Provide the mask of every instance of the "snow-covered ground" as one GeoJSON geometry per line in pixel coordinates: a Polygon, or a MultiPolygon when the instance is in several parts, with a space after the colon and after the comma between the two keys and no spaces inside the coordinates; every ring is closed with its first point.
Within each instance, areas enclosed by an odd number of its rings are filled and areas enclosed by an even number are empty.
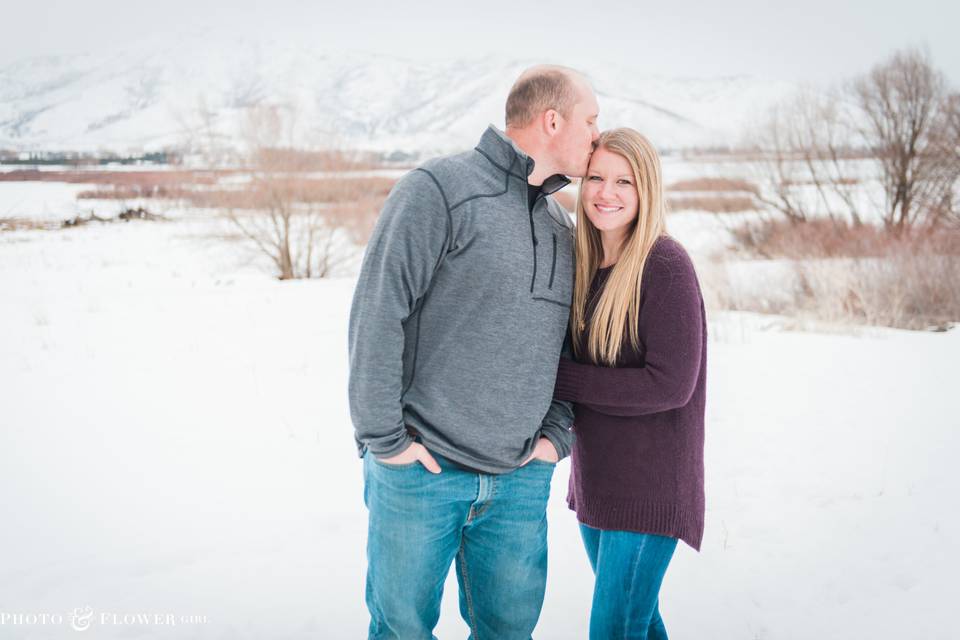
{"type": "MultiPolygon", "coordinates": [[[[23,231],[0,233],[0,488],[0,638],[73,638],[68,612],[90,606],[93,638],[359,638],[366,632],[363,599],[365,519],[361,475],[346,404],[346,324],[353,279],[279,283],[262,270],[262,263],[239,245],[210,238],[219,227],[204,218],[188,217],[165,223],[98,224],[61,231],[23,231]],[[181,624],[122,624],[124,613],[206,617],[181,624]],[[16,615],[61,614],[63,622],[16,624],[16,615]]],[[[700,555],[681,544],[663,586],[661,608],[672,638],[764,639],[953,638],[952,588],[959,563],[960,516],[954,506],[960,438],[960,400],[955,392],[960,332],[924,333],[866,329],[811,333],[792,331],[778,318],[717,312],[711,319],[706,465],[708,506],[706,535],[700,555]]],[[[550,501],[550,583],[537,638],[585,638],[592,581],[573,517],[564,504],[568,462],[559,465],[550,501]]],[[[465,638],[450,580],[438,637],[465,638]]],[[[697,229],[695,216],[679,225],[697,229]]]]}
{"type": "Polygon", "coordinates": [[[57,182],[23,181],[12,181],[10,182],[0,182],[0,218],[27,218],[39,221],[59,221],[79,215],[86,210],[85,201],[76,199],[78,194],[93,187],[88,184],[57,182]]]}

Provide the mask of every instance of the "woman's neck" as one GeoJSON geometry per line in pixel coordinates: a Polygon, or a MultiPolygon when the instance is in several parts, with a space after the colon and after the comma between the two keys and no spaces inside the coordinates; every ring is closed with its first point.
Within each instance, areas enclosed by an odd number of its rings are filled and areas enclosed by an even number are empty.
{"type": "Polygon", "coordinates": [[[600,233],[603,255],[600,264],[600,268],[607,268],[615,265],[619,258],[625,234],[621,229],[614,231],[601,231],[600,233]]]}

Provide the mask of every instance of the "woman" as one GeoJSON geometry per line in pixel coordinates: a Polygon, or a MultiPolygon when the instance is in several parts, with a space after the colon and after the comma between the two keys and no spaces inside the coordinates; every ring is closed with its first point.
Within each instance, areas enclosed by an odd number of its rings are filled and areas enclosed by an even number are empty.
{"type": "Polygon", "coordinates": [[[704,521],[703,462],[706,348],[706,325],[701,293],[692,263],[680,244],[665,234],[665,216],[659,156],[648,140],[632,129],[614,129],[600,135],[578,198],[576,242],[577,261],[570,326],[574,360],[562,359],[554,397],[575,403],[575,437],[568,503],[577,514],[585,547],[596,577],[589,631],[591,639],[638,638],[660,639],[668,637],[658,609],[658,595],[662,580],[679,539],[699,551],[704,521]]]}

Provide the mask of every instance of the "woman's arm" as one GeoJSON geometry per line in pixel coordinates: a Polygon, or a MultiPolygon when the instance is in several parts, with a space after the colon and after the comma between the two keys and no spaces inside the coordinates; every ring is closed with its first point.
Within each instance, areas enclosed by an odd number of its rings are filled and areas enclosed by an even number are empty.
{"type": "Polygon", "coordinates": [[[644,299],[639,326],[640,338],[646,348],[644,368],[615,368],[581,364],[565,359],[560,362],[554,398],[582,404],[602,413],[621,416],[640,415],[665,411],[683,406],[688,403],[695,389],[700,369],[703,334],[703,312],[702,299],[693,266],[688,256],[678,244],[666,256],[651,256],[646,266],[644,299]]]}

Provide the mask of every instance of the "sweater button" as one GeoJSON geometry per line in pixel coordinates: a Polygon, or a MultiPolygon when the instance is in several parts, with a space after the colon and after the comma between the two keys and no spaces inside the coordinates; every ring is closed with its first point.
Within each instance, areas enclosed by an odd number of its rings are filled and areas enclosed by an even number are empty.
{"type": "Polygon", "coordinates": [[[536,236],[534,236],[533,239],[533,245],[536,246],[538,245],[538,240],[536,236]]]}

